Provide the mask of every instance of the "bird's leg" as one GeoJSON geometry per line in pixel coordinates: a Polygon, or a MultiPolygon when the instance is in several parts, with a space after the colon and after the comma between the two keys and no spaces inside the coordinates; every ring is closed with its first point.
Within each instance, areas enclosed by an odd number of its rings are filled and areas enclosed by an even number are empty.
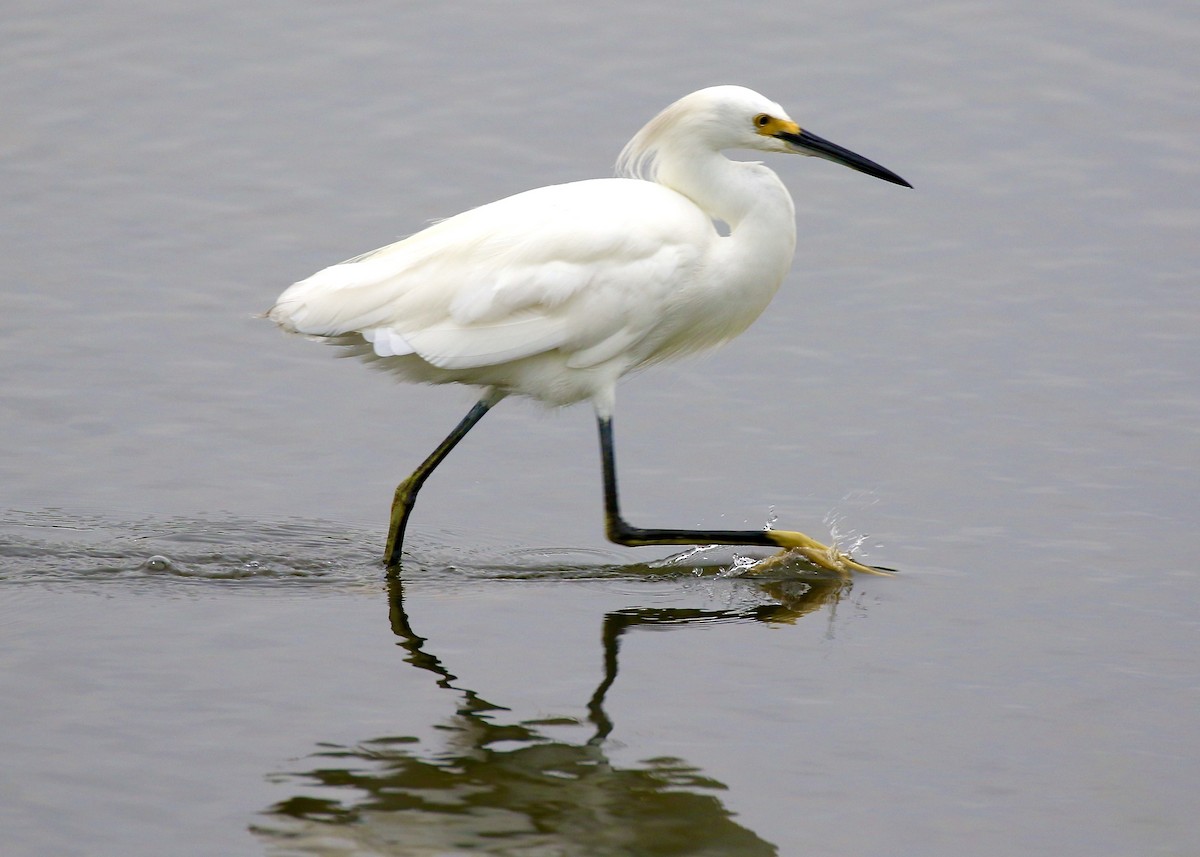
{"type": "Polygon", "coordinates": [[[858,563],[847,554],[798,532],[773,530],[738,531],[734,530],[698,530],[648,529],[631,526],[622,519],[619,509],[614,443],[611,417],[597,415],[603,467],[606,535],[613,542],[629,546],[660,545],[759,545],[796,551],[813,564],[832,571],[843,573],[851,570],[875,574],[888,574],[886,570],[878,569],[858,563]]]}
{"type": "Polygon", "coordinates": [[[385,564],[390,568],[397,567],[400,562],[403,539],[408,519],[414,506],[417,494],[428,477],[470,430],[504,395],[493,391],[480,400],[418,468],[396,488],[391,511],[389,532],[385,550],[385,564]]]}

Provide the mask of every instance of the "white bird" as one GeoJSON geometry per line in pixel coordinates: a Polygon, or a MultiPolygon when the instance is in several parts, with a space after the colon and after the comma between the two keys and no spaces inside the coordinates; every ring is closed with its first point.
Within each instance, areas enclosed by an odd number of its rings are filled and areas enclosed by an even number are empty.
{"type": "Polygon", "coordinates": [[[793,201],[779,177],[762,164],[729,160],[722,152],[735,148],[824,158],[889,182],[911,187],[903,178],[873,162],[801,129],[780,106],[748,88],[726,85],[699,90],[673,103],[642,128],[619,154],[618,176],[536,188],[453,216],[403,240],[325,269],[285,290],[267,316],[284,329],[348,345],[409,381],[464,384],[482,388],[482,397],[455,429],[395,492],[385,558],[390,568],[399,564],[404,534],[418,491],[435,468],[492,406],[511,393],[559,406],[590,399],[597,415],[602,452],[607,537],[623,545],[690,544],[763,545],[794,549],[826,569],[871,571],[838,551],[797,532],[642,529],[626,524],[619,512],[612,425],[616,383],[623,375],[652,363],[719,345],[744,331],[768,305],[790,268],[796,239],[793,201]]]}

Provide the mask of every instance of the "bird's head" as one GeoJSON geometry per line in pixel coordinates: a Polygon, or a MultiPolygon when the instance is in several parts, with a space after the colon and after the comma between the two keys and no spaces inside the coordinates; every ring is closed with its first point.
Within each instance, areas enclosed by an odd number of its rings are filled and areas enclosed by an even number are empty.
{"type": "Polygon", "coordinates": [[[744,149],[819,157],[895,184],[911,187],[909,183],[893,172],[866,158],[801,128],[780,105],[745,87],[725,85],[700,90],[683,97],[665,109],[641,130],[622,154],[621,172],[642,176],[644,167],[660,148],[700,146],[711,150],[744,149]]]}

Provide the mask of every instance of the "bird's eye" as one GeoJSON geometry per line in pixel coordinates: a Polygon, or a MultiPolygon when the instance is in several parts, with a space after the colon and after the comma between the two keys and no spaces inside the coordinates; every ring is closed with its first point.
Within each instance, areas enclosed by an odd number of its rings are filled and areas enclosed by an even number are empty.
{"type": "Polygon", "coordinates": [[[760,128],[765,128],[772,121],[770,116],[767,114],[758,114],[754,119],[755,124],[760,128]]]}

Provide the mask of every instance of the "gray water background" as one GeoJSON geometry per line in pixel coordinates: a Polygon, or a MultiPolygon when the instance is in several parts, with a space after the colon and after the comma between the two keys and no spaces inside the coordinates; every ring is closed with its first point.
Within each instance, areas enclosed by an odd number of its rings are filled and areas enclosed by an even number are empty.
{"type": "Polygon", "coordinates": [[[10,3],[0,23],[0,844],[4,855],[493,854],[1182,855],[1200,852],[1196,489],[1200,458],[1200,16],[1190,2],[735,4],[105,3],[10,3]],[[807,158],[771,159],[796,199],[800,238],[794,270],[765,317],[725,350],[627,380],[617,406],[624,507],[633,523],[662,526],[782,526],[856,542],[867,560],[901,569],[897,578],[857,578],[846,592],[810,576],[788,591],[728,577],[723,554],[675,566],[603,542],[593,416],[505,401],[429,482],[414,520],[403,589],[387,587],[377,563],[391,490],[469,407],[464,391],[403,386],[255,318],[289,282],[471,206],[539,184],[606,175],[623,142],[653,113],[686,91],[724,81],[752,86],[784,104],[800,123],[901,173],[912,192],[807,158]]]}

